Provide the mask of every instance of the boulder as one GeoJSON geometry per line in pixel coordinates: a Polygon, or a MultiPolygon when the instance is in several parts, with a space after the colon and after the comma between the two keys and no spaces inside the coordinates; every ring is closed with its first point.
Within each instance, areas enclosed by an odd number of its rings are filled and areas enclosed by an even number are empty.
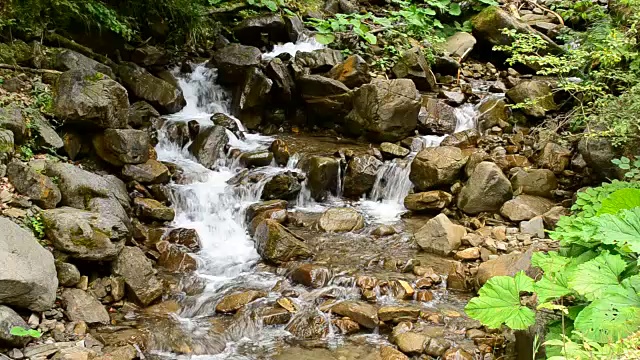
{"type": "Polygon", "coordinates": [[[274,13],[250,17],[245,19],[238,24],[233,30],[235,36],[241,44],[260,47],[274,43],[285,43],[290,41],[289,36],[285,22],[281,15],[274,13]]]}
{"type": "Polygon", "coordinates": [[[297,80],[297,84],[300,90],[303,99],[311,99],[321,97],[343,94],[349,92],[349,88],[337,80],[319,75],[306,75],[301,77],[297,80]]]}
{"type": "Polygon", "coordinates": [[[529,195],[518,195],[517,197],[504,203],[504,204],[500,210],[501,214],[512,221],[516,221],[529,220],[537,216],[544,214],[552,208],[554,204],[553,202],[545,198],[529,195]]]}
{"type": "Polygon", "coordinates": [[[409,306],[398,306],[389,305],[381,307],[378,311],[378,316],[380,321],[387,322],[399,323],[405,321],[416,321],[419,319],[421,310],[420,307],[408,305],[409,306]]]}
{"type": "Polygon", "coordinates": [[[401,352],[390,346],[382,346],[379,351],[379,354],[380,360],[409,360],[409,359],[406,355],[401,352]]]}
{"type": "Polygon", "coordinates": [[[480,131],[483,132],[495,126],[503,128],[509,125],[509,120],[511,113],[511,111],[504,98],[491,96],[481,102],[478,107],[478,114],[477,120],[480,131]]]}
{"type": "Polygon", "coordinates": [[[295,282],[303,285],[309,287],[317,289],[321,288],[327,285],[331,278],[331,271],[323,266],[311,264],[303,264],[293,269],[289,277],[295,282]]]}
{"type": "Polygon", "coordinates": [[[239,292],[224,296],[221,300],[216,306],[216,312],[228,314],[229,313],[235,313],[249,303],[255,300],[266,296],[267,294],[265,292],[256,290],[251,290],[247,291],[239,292]]]}
{"type": "Polygon", "coordinates": [[[313,198],[317,201],[321,201],[325,200],[329,193],[337,193],[338,187],[338,176],[340,169],[340,165],[337,159],[329,157],[314,156],[305,161],[303,168],[307,175],[307,185],[313,198]]]}
{"type": "Polygon", "coordinates": [[[4,129],[0,129],[0,164],[5,163],[12,157],[15,151],[14,136],[12,131],[4,129]]]}
{"type": "Polygon", "coordinates": [[[41,246],[32,234],[6,218],[0,218],[0,260],[0,303],[40,312],[48,310],[53,306],[56,296],[56,290],[58,283],[54,261],[52,254],[41,246]]]}
{"type": "Polygon", "coordinates": [[[364,227],[364,217],[356,210],[352,208],[333,208],[324,212],[318,221],[318,227],[325,232],[349,232],[361,229],[364,227]]]}
{"type": "MultiPolygon", "coordinates": [[[[16,336],[11,334],[10,331],[13,327],[19,327],[25,329],[29,329],[29,325],[13,310],[9,307],[0,304],[0,345],[4,348],[22,348],[32,339],[28,336],[16,336]]],[[[1,355],[0,358],[4,358],[1,355]]]]}
{"type": "Polygon", "coordinates": [[[153,75],[143,68],[133,63],[123,62],[118,67],[118,74],[122,82],[129,90],[133,96],[146,101],[163,114],[168,114],[178,112],[186,105],[186,101],[180,89],[168,82],[153,75]]]}
{"type": "Polygon", "coordinates": [[[506,94],[507,97],[516,104],[527,103],[522,110],[526,115],[537,118],[545,117],[546,113],[557,109],[557,106],[553,98],[552,88],[545,82],[532,80],[530,81],[523,81],[509,90],[506,94]]]}
{"type": "Polygon", "coordinates": [[[298,259],[308,258],[313,256],[313,254],[307,245],[291,232],[274,220],[266,219],[257,226],[254,237],[256,249],[261,258],[269,263],[279,264],[293,260],[298,259]]]}
{"type": "Polygon", "coordinates": [[[538,238],[544,239],[545,235],[544,221],[543,216],[537,216],[532,218],[532,219],[528,221],[524,221],[520,222],[520,231],[522,234],[526,234],[534,236],[538,238]]]}
{"type": "Polygon", "coordinates": [[[92,212],[66,207],[56,209],[46,210],[41,213],[45,234],[56,249],[74,258],[89,261],[104,261],[113,260],[123,248],[125,243],[130,237],[130,232],[122,220],[112,215],[92,212]]]}
{"type": "Polygon", "coordinates": [[[170,231],[166,239],[170,243],[182,246],[193,252],[198,252],[201,248],[200,239],[198,234],[195,229],[179,228],[170,231]]]}
{"type": "Polygon", "coordinates": [[[343,301],[331,307],[331,312],[339,315],[348,317],[364,327],[370,329],[375,329],[378,325],[379,321],[377,308],[372,305],[366,303],[354,301],[343,301]]]}
{"type": "Polygon", "coordinates": [[[415,47],[404,51],[392,69],[392,71],[396,78],[404,78],[412,80],[414,82],[417,89],[423,91],[430,91],[437,88],[436,79],[420,47],[415,47]]]}
{"type": "Polygon", "coordinates": [[[262,200],[273,200],[277,199],[288,200],[295,200],[302,188],[296,175],[290,172],[284,173],[278,174],[272,177],[264,186],[261,197],[262,200]]]}
{"type": "Polygon", "coordinates": [[[338,50],[327,48],[311,51],[313,52],[298,52],[294,60],[295,65],[300,68],[308,68],[312,74],[315,73],[325,73],[331,70],[335,66],[339,64],[343,61],[342,53],[338,50]]]}
{"type": "Polygon", "coordinates": [[[29,197],[35,204],[44,209],[54,209],[61,200],[61,194],[57,185],[48,177],[38,172],[30,166],[19,161],[13,161],[8,164],[6,176],[19,194],[29,197]]]}
{"type": "Polygon", "coordinates": [[[572,153],[570,150],[556,143],[548,142],[543,148],[541,152],[538,157],[537,164],[539,167],[549,169],[555,173],[560,173],[565,170],[571,161],[572,153]]]}
{"type": "Polygon", "coordinates": [[[268,166],[272,163],[273,159],[273,154],[269,151],[261,150],[253,151],[244,153],[240,156],[239,161],[243,166],[251,168],[254,167],[261,167],[268,166]]]}
{"type": "Polygon", "coordinates": [[[75,265],[69,263],[57,261],[55,264],[57,275],[58,281],[60,286],[72,287],[79,283],[81,278],[81,274],[75,265]]]}
{"type": "Polygon", "coordinates": [[[522,22],[504,10],[497,6],[491,6],[486,8],[478,14],[472,18],[473,33],[477,39],[490,43],[492,45],[511,45],[515,39],[501,31],[504,29],[514,30],[518,33],[539,36],[547,43],[549,52],[557,53],[561,52],[561,48],[557,45],[547,36],[535,30],[527,24],[522,22]]]}
{"type": "Polygon", "coordinates": [[[464,60],[474,47],[477,41],[474,36],[466,32],[458,32],[447,38],[444,44],[442,44],[442,48],[451,56],[461,61],[464,60]]]}
{"type": "Polygon", "coordinates": [[[520,271],[525,271],[530,276],[535,278],[536,271],[531,267],[531,258],[533,253],[533,249],[529,249],[524,253],[513,253],[500,256],[498,258],[482,263],[479,267],[475,279],[475,284],[478,289],[494,276],[513,276],[520,271]]]}
{"type": "Polygon", "coordinates": [[[427,148],[419,152],[412,162],[409,178],[415,186],[417,190],[422,191],[427,190],[435,186],[448,185],[452,184],[459,179],[462,169],[468,161],[468,156],[464,155],[460,148],[444,146],[442,147],[435,147],[427,148]]]}
{"type": "Polygon", "coordinates": [[[451,203],[453,196],[446,192],[438,190],[424,192],[411,194],[409,194],[404,199],[404,206],[409,210],[417,212],[439,211],[447,207],[451,203]]]}
{"type": "Polygon", "coordinates": [[[552,197],[552,192],[558,188],[558,183],[556,177],[552,171],[547,169],[532,169],[527,171],[523,170],[520,170],[515,173],[511,179],[512,188],[517,192],[518,191],[524,194],[549,198],[552,197]]]}
{"type": "Polygon", "coordinates": [[[131,57],[131,61],[141,66],[147,67],[156,65],[159,66],[166,65],[169,61],[167,52],[160,48],[155,46],[149,45],[145,45],[135,49],[131,57]]]}
{"type": "Polygon", "coordinates": [[[64,146],[64,142],[43,116],[37,115],[31,117],[30,129],[32,138],[35,138],[35,145],[41,149],[44,150],[54,151],[63,147],[64,146]]]}
{"type": "Polygon", "coordinates": [[[399,350],[406,354],[413,355],[417,355],[422,354],[425,348],[426,344],[430,339],[427,335],[413,332],[406,331],[393,337],[393,342],[398,346],[399,350]]]}
{"type": "Polygon", "coordinates": [[[63,291],[61,296],[62,302],[65,308],[65,312],[69,320],[78,322],[82,321],[88,324],[110,324],[110,319],[109,314],[105,308],[97,299],[80,289],[72,289],[68,288],[63,291]]]}
{"type": "Polygon", "coordinates": [[[98,72],[106,75],[113,79],[116,77],[110,67],[72,50],[67,49],[63,49],[55,54],[54,63],[54,69],[64,72],[70,70],[81,70],[98,72]]]}
{"type": "Polygon", "coordinates": [[[474,148],[478,143],[481,137],[479,132],[475,129],[469,129],[462,131],[458,132],[444,138],[440,144],[440,146],[452,146],[464,149],[474,148]]]}
{"type": "Polygon", "coordinates": [[[343,188],[343,197],[358,199],[363,196],[368,194],[372,190],[375,183],[380,166],[382,166],[382,162],[372,155],[363,155],[359,156],[354,156],[348,163],[345,173],[343,188]]]}
{"type": "Polygon", "coordinates": [[[145,101],[138,101],[130,105],[129,109],[128,118],[128,123],[131,127],[139,129],[140,128],[146,128],[152,126],[153,122],[160,117],[160,114],[155,108],[145,101]]]}
{"type": "Polygon", "coordinates": [[[262,112],[265,105],[269,103],[269,99],[268,95],[271,89],[273,83],[258,67],[254,67],[245,71],[245,76],[244,80],[236,89],[233,97],[232,110],[233,115],[237,117],[244,125],[248,130],[255,130],[262,121],[262,112]]]}
{"type": "Polygon", "coordinates": [[[317,310],[309,310],[311,311],[298,312],[294,318],[289,322],[285,328],[285,330],[289,332],[298,339],[303,339],[307,340],[324,338],[329,333],[330,325],[327,319],[326,315],[317,310]]]}
{"type": "Polygon", "coordinates": [[[63,121],[65,125],[76,125],[91,128],[105,129],[109,128],[120,129],[127,128],[129,103],[127,90],[115,81],[99,72],[78,69],[65,72],[59,77],[54,90],[55,95],[53,105],[53,112],[55,116],[63,121]]]}
{"type": "Polygon", "coordinates": [[[133,202],[135,213],[138,217],[151,221],[158,221],[162,222],[167,221],[172,221],[175,216],[175,211],[174,209],[164,205],[156,200],[152,199],[136,197],[133,202]]]}
{"type": "Polygon", "coordinates": [[[259,49],[251,46],[247,46],[235,43],[232,43],[220,49],[214,54],[208,65],[217,68],[218,72],[218,76],[217,80],[221,83],[227,85],[234,85],[244,80],[247,70],[260,65],[261,59],[261,53],[259,49]]]}
{"type": "Polygon", "coordinates": [[[462,237],[466,235],[466,229],[460,225],[453,224],[446,215],[440,214],[431,219],[421,228],[416,232],[414,236],[420,248],[428,252],[446,256],[457,250],[460,246],[462,237]]]}
{"type": "Polygon", "coordinates": [[[141,164],[148,160],[150,155],[149,150],[151,143],[148,132],[143,130],[127,129],[107,129],[101,134],[94,136],[93,143],[95,150],[99,157],[114,166],[122,166],[126,164],[141,164]]]}
{"type": "Polygon", "coordinates": [[[272,82],[272,91],[279,100],[285,103],[291,101],[295,92],[295,83],[287,67],[280,58],[273,58],[266,67],[265,73],[272,82]]]}
{"type": "Polygon", "coordinates": [[[420,109],[418,94],[414,83],[406,79],[397,79],[393,80],[377,80],[362,86],[353,95],[353,108],[345,120],[345,126],[352,135],[359,135],[363,134],[373,141],[397,141],[406,137],[416,128],[420,109]]]}
{"type": "Polygon", "coordinates": [[[418,125],[418,129],[422,134],[445,135],[453,134],[456,128],[457,122],[458,120],[455,108],[447,104],[442,100],[432,98],[427,96],[422,96],[422,105],[425,111],[420,114],[418,125]]]}
{"type": "Polygon", "coordinates": [[[120,253],[116,259],[112,264],[112,270],[113,274],[123,277],[128,289],[136,300],[144,306],[148,305],[162,295],[163,287],[161,281],[156,277],[155,272],[150,261],[146,257],[140,248],[127,246],[120,253]]]}
{"type": "Polygon", "coordinates": [[[511,184],[502,171],[497,165],[491,162],[483,161],[476,166],[467,182],[462,189],[458,197],[457,205],[459,209],[468,214],[476,214],[487,211],[498,211],[504,203],[512,198],[513,192],[511,184]]]}
{"type": "Polygon", "coordinates": [[[218,125],[202,129],[191,145],[189,146],[189,150],[204,167],[210,168],[214,166],[219,158],[222,151],[229,140],[225,128],[218,125]]]}
{"type": "Polygon", "coordinates": [[[588,132],[584,132],[586,136],[582,137],[578,144],[578,150],[586,163],[600,179],[613,178],[618,178],[620,169],[610,161],[620,157],[619,150],[614,147],[610,139],[606,137],[599,137],[589,136],[588,132]]]}
{"type": "Polygon", "coordinates": [[[0,107],[0,129],[5,129],[11,131],[13,134],[13,139],[16,144],[22,144],[26,138],[27,132],[27,123],[22,114],[22,110],[17,103],[10,103],[4,107],[0,107]]]}
{"type": "Polygon", "coordinates": [[[265,201],[252,204],[247,207],[245,221],[249,222],[253,219],[260,214],[270,210],[282,210],[287,208],[287,201],[281,200],[271,200],[269,201],[265,201]]]}
{"type": "Polygon", "coordinates": [[[356,88],[368,83],[371,81],[371,76],[369,72],[369,68],[367,63],[363,58],[358,55],[351,55],[341,63],[333,67],[327,74],[330,78],[340,81],[349,88],[356,88]]]}
{"type": "Polygon", "coordinates": [[[156,160],[151,159],[141,164],[127,164],[123,167],[122,172],[123,178],[137,181],[144,184],[164,184],[170,182],[170,174],[167,166],[156,160]]]}
{"type": "Polygon", "coordinates": [[[403,158],[410,154],[410,150],[398,145],[391,143],[387,142],[383,142],[380,146],[380,151],[382,155],[385,160],[391,160],[397,158],[403,158]]]}
{"type": "Polygon", "coordinates": [[[165,241],[161,241],[155,244],[156,249],[160,255],[158,259],[158,264],[171,272],[175,272],[184,273],[189,271],[193,271],[197,269],[197,260],[193,255],[188,253],[187,249],[181,246],[165,241]]]}
{"type": "Polygon", "coordinates": [[[277,164],[281,166],[286,166],[288,163],[290,157],[290,153],[286,142],[280,139],[275,139],[269,148],[269,151],[273,153],[273,156],[277,164]]]}

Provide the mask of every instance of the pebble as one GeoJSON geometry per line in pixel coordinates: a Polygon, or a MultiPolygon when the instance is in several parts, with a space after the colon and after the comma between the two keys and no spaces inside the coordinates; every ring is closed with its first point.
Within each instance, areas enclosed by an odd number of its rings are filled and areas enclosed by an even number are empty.
{"type": "Polygon", "coordinates": [[[6,354],[11,358],[17,360],[23,359],[24,357],[24,355],[22,351],[18,349],[12,349],[6,354]]]}

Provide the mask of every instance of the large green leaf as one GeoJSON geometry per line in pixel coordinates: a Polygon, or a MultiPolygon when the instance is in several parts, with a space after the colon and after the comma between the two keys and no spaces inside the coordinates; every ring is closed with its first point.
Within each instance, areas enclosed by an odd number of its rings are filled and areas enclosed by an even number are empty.
{"type": "Polygon", "coordinates": [[[465,308],[466,313],[471,317],[479,321],[486,326],[490,328],[498,328],[504,323],[510,328],[519,330],[526,329],[535,323],[535,314],[532,310],[521,304],[520,297],[520,291],[532,292],[534,289],[534,281],[521,271],[514,276],[516,277],[500,276],[491,278],[479,291],[479,296],[471,300],[465,308]]]}
{"type": "Polygon", "coordinates": [[[621,211],[621,210],[632,209],[636,207],[640,207],[640,189],[626,188],[615,191],[602,201],[601,206],[596,215],[609,214],[615,214],[621,211]]]}
{"type": "Polygon", "coordinates": [[[616,214],[605,214],[591,219],[597,223],[598,229],[596,239],[605,244],[613,244],[626,251],[631,252],[640,253],[640,207],[621,211],[616,214]]]}
{"type": "Polygon", "coordinates": [[[554,276],[545,274],[542,279],[536,282],[534,286],[534,289],[537,295],[539,303],[544,303],[570,294],[573,291],[569,288],[568,288],[566,276],[563,274],[557,274],[554,276]]]}
{"type": "Polygon", "coordinates": [[[331,43],[335,40],[335,36],[333,34],[319,33],[315,35],[315,39],[321,44],[326,45],[331,43]]]}
{"type": "Polygon", "coordinates": [[[611,287],[619,286],[619,281],[618,277],[625,269],[627,264],[620,255],[613,255],[606,251],[594,259],[577,266],[576,270],[569,274],[568,285],[579,294],[592,301],[598,298],[611,287]]]}
{"type": "Polygon", "coordinates": [[[532,256],[531,262],[533,266],[538,267],[543,270],[545,274],[554,274],[563,270],[569,263],[571,259],[560,255],[556,251],[552,251],[547,253],[539,252],[535,252],[532,256]]]}
{"type": "Polygon", "coordinates": [[[575,328],[583,334],[589,339],[602,343],[607,343],[614,342],[635,332],[640,328],[640,297],[632,288],[628,288],[618,285],[619,286],[609,288],[601,297],[594,301],[582,310],[577,316],[574,324],[575,328]]]}

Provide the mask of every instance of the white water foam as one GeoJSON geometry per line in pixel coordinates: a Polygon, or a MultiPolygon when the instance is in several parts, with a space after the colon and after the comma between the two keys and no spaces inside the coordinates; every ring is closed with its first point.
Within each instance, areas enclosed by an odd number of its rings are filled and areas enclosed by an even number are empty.
{"type": "Polygon", "coordinates": [[[272,51],[262,55],[262,59],[267,60],[274,58],[281,54],[286,53],[290,54],[291,56],[295,57],[298,52],[310,52],[321,49],[325,48],[325,46],[319,43],[312,37],[310,38],[306,36],[301,36],[296,43],[290,42],[280,45],[275,45],[272,51]]]}

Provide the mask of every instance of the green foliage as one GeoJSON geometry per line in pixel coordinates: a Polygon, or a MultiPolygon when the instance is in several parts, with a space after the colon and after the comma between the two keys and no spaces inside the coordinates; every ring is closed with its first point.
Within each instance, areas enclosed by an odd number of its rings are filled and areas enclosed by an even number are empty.
{"type": "Polygon", "coordinates": [[[31,146],[26,144],[25,145],[21,145],[19,148],[20,155],[23,160],[27,161],[31,160],[34,156],[35,155],[31,146]]]}
{"type": "Polygon", "coordinates": [[[632,162],[629,158],[623,156],[619,159],[612,159],[612,163],[618,166],[620,169],[627,170],[624,176],[629,179],[635,181],[640,181],[640,159],[636,159],[632,162]]]}
{"type": "Polygon", "coordinates": [[[261,8],[262,7],[267,8],[272,11],[276,11],[281,7],[285,6],[285,4],[283,0],[247,0],[247,4],[261,8]]]}
{"type": "Polygon", "coordinates": [[[10,329],[10,334],[14,336],[23,337],[27,337],[27,336],[35,338],[39,338],[43,335],[40,331],[33,329],[26,329],[22,327],[18,326],[15,326],[10,329]]]}
{"type": "Polygon", "coordinates": [[[43,239],[45,235],[44,232],[44,224],[40,215],[36,214],[37,215],[27,217],[28,224],[27,222],[27,224],[34,234],[38,239],[43,239]]]}
{"type": "Polygon", "coordinates": [[[523,291],[536,293],[538,302],[537,311],[552,311],[563,319],[564,328],[559,333],[555,325],[550,326],[545,345],[548,359],[574,359],[578,357],[598,359],[614,359],[613,354],[620,354],[620,346],[610,345],[640,330],[640,271],[638,259],[640,255],[640,190],[637,182],[624,182],[616,181],[581,193],[574,207],[575,214],[561,218],[550,237],[560,241],[561,249],[557,252],[535,253],[532,258],[532,265],[541,269],[543,274],[537,281],[521,286],[516,286],[522,279],[523,274],[518,274],[515,278],[501,277],[494,282],[490,280],[479,292],[479,297],[472,299],[465,309],[468,315],[493,328],[499,327],[503,323],[514,329],[523,329],[533,324],[535,317],[533,310],[522,305],[519,295],[523,291]],[[514,322],[511,317],[513,313],[526,314],[522,321],[514,322]]]}

